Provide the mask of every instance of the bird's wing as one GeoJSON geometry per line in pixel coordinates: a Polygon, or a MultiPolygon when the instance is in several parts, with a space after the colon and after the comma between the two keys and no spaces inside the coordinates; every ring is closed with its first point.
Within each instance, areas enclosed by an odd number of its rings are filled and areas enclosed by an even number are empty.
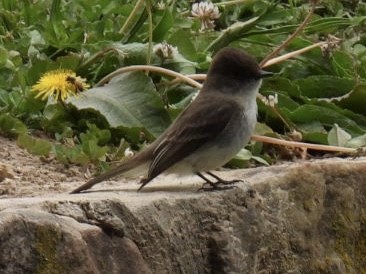
{"type": "Polygon", "coordinates": [[[164,137],[153,152],[153,159],[150,166],[147,180],[150,181],[164,171],[179,161],[192,153],[197,149],[212,139],[216,137],[219,133],[223,131],[232,118],[237,115],[235,110],[240,111],[239,107],[233,105],[237,103],[229,100],[219,100],[203,100],[193,102],[188,109],[185,110],[168,130],[164,137]],[[194,103],[200,104],[198,108],[193,106],[194,103]]]}

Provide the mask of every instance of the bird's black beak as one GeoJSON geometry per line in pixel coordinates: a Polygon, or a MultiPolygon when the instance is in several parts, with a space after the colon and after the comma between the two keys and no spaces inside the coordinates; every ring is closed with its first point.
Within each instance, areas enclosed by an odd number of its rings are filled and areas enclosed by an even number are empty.
{"type": "Polygon", "coordinates": [[[260,71],[261,75],[261,78],[266,78],[271,76],[275,74],[274,73],[262,70],[260,71]]]}

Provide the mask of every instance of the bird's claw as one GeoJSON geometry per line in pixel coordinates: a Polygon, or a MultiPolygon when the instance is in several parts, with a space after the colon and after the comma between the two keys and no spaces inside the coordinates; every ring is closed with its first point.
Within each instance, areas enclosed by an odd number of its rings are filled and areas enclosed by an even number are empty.
{"type": "Polygon", "coordinates": [[[227,190],[235,188],[237,188],[237,186],[231,185],[239,182],[243,182],[243,180],[237,179],[235,180],[221,180],[214,183],[215,182],[205,182],[202,186],[202,187],[198,189],[199,193],[201,191],[209,192],[207,191],[214,191],[227,190]]]}

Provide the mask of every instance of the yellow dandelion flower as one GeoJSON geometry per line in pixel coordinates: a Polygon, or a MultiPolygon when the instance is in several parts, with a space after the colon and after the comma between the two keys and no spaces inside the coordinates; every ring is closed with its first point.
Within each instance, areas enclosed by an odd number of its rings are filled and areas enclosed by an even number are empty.
{"type": "Polygon", "coordinates": [[[48,97],[53,96],[57,100],[65,101],[68,97],[73,96],[82,91],[90,87],[87,83],[85,79],[78,76],[73,71],[69,70],[58,69],[58,70],[51,71],[44,74],[36,84],[32,86],[31,91],[39,93],[34,97],[39,98],[40,96],[42,100],[46,100],[48,97]]]}

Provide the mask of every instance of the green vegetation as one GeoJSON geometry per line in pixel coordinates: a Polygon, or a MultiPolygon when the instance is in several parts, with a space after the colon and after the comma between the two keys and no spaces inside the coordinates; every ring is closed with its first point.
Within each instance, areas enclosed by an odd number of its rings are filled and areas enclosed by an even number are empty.
{"type": "MultiPolygon", "coordinates": [[[[105,167],[105,162],[121,158],[126,148],[138,149],[158,136],[191,100],[197,89],[161,73],[138,71],[119,74],[104,86],[96,85],[101,79],[119,68],[134,65],[154,65],[184,74],[205,73],[215,52],[225,46],[240,47],[253,55],[260,61],[294,32],[308,14],[313,1],[279,1],[272,0],[214,1],[212,20],[192,16],[191,5],[188,1],[165,1],[143,0],[136,1],[80,0],[71,1],[59,0],[22,1],[2,0],[0,6],[0,134],[16,137],[19,145],[38,155],[55,155],[60,161],[84,164],[92,162],[105,167]],[[35,97],[37,93],[31,90],[44,74],[56,69],[68,69],[85,79],[91,87],[86,93],[75,85],[76,96],[70,96],[66,101],[56,100],[51,96],[46,101],[35,97]]],[[[278,103],[273,106],[266,105],[259,100],[259,134],[288,139],[295,130],[301,141],[358,148],[366,145],[366,46],[366,4],[361,1],[323,0],[316,4],[315,12],[306,26],[280,53],[282,55],[328,39],[341,39],[342,43],[330,43],[310,50],[296,57],[266,68],[278,74],[274,77],[265,81],[261,90],[263,96],[278,95],[278,103]]],[[[259,142],[240,153],[233,165],[243,167],[249,158],[254,158],[261,162],[272,161],[273,157],[259,142]]],[[[74,86],[75,82],[69,81],[68,86],[74,86]]]]}

